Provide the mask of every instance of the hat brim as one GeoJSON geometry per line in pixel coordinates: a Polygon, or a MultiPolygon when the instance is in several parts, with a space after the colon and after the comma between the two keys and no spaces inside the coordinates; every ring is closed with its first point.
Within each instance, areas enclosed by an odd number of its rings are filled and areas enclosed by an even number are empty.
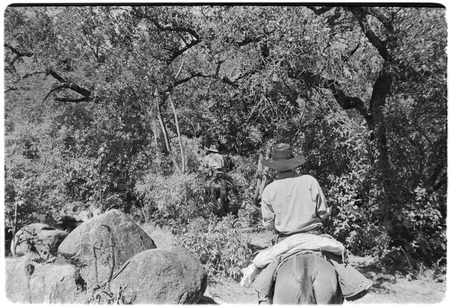
{"type": "Polygon", "coordinates": [[[212,149],[207,149],[207,153],[209,150],[209,152],[213,152],[218,153],[218,150],[212,149]]]}
{"type": "Polygon", "coordinates": [[[293,158],[285,160],[276,160],[276,161],[271,159],[263,160],[261,161],[262,165],[279,171],[284,171],[291,170],[295,168],[300,166],[305,163],[305,157],[300,155],[301,156],[294,156],[293,158]]]}

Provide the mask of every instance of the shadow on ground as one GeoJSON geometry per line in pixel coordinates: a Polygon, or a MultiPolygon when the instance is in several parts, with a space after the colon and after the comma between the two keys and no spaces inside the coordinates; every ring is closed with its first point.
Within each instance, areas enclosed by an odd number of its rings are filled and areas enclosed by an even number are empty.
{"type": "Polygon", "coordinates": [[[206,296],[203,296],[198,302],[197,304],[202,305],[204,304],[209,305],[218,305],[218,303],[211,298],[206,296]]]}

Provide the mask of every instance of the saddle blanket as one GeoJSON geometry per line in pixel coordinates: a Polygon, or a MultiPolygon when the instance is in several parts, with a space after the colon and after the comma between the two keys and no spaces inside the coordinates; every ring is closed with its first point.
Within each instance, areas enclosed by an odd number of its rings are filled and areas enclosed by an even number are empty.
{"type": "Polygon", "coordinates": [[[243,276],[240,282],[241,286],[249,286],[260,271],[279,256],[295,253],[302,250],[316,250],[329,252],[338,255],[344,255],[345,251],[344,245],[328,235],[319,235],[304,233],[299,233],[290,236],[271,247],[258,253],[251,264],[242,270],[243,276]]]}

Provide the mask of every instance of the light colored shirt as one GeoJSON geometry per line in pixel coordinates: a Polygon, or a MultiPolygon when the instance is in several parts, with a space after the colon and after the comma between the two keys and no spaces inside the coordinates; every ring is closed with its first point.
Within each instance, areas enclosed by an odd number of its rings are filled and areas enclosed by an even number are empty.
{"type": "Polygon", "coordinates": [[[261,203],[263,222],[266,227],[273,223],[276,230],[281,233],[287,235],[300,232],[306,232],[320,229],[322,225],[321,219],[327,218],[329,212],[324,195],[317,180],[313,177],[309,175],[298,175],[294,170],[287,172],[278,174],[276,180],[266,186],[263,192],[261,203]]]}
{"type": "Polygon", "coordinates": [[[220,169],[224,167],[224,161],[223,156],[218,153],[211,153],[207,155],[206,155],[204,160],[204,164],[207,168],[215,170],[220,169]]]}

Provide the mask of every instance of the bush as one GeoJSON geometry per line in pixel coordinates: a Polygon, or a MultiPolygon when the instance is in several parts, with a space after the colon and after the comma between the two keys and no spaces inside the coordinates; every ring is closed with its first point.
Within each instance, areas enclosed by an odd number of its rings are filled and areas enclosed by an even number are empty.
{"type": "Polygon", "coordinates": [[[136,192],[141,198],[144,205],[144,209],[147,214],[151,215],[153,220],[164,225],[170,224],[170,220],[178,220],[178,223],[184,224],[200,216],[206,217],[212,214],[215,208],[208,202],[204,198],[204,180],[195,173],[183,174],[174,173],[170,175],[166,175],[153,173],[149,173],[136,183],[136,192]]]}
{"type": "Polygon", "coordinates": [[[353,254],[368,254],[381,256],[388,246],[391,239],[385,226],[379,223],[377,217],[377,213],[379,209],[376,199],[378,193],[374,187],[367,188],[371,186],[364,179],[370,176],[363,168],[358,171],[354,171],[348,174],[344,174],[338,177],[332,175],[328,176],[328,181],[326,194],[328,204],[332,209],[331,224],[327,227],[327,231],[344,244],[353,254]]]}
{"type": "Polygon", "coordinates": [[[253,206],[253,200],[255,189],[255,176],[257,161],[258,161],[256,156],[252,157],[247,157],[231,155],[226,156],[230,166],[229,174],[232,178],[235,189],[236,199],[235,209],[238,213],[239,219],[242,224],[246,224],[249,226],[257,225],[261,218],[261,214],[260,209],[253,206]]]}
{"type": "Polygon", "coordinates": [[[438,200],[435,192],[427,192],[423,187],[418,186],[412,194],[411,198],[398,205],[398,209],[394,211],[394,215],[392,219],[392,234],[393,248],[402,248],[404,252],[410,257],[421,260],[428,265],[434,265],[438,264],[445,258],[447,242],[446,235],[446,222],[436,204],[438,200]]]}
{"type": "Polygon", "coordinates": [[[303,150],[308,157],[303,169],[317,178],[323,189],[329,205],[332,209],[332,216],[326,227],[327,231],[343,243],[354,254],[369,254],[392,261],[400,258],[393,256],[398,254],[433,265],[445,259],[446,247],[445,204],[445,200],[440,193],[424,185],[417,185],[418,179],[397,166],[405,166],[404,162],[394,164],[390,176],[391,186],[385,186],[374,161],[377,155],[373,151],[373,145],[363,140],[371,139],[355,118],[338,111],[337,113],[324,115],[323,119],[317,124],[304,131],[303,150]]]}
{"type": "Polygon", "coordinates": [[[188,226],[177,236],[179,244],[187,249],[195,255],[205,267],[211,279],[214,280],[214,277],[230,277],[236,280],[240,279],[242,275],[240,270],[251,262],[252,258],[252,252],[243,238],[239,230],[235,225],[238,220],[229,215],[221,219],[211,217],[204,228],[198,229],[188,226]]]}

